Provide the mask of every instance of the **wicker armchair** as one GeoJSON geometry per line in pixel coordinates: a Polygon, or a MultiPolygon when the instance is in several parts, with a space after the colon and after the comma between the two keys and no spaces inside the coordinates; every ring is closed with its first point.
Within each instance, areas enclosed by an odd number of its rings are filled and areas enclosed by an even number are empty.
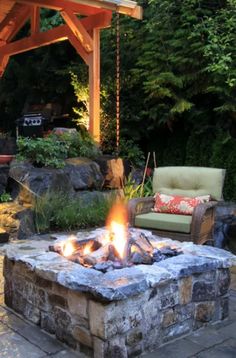
{"type": "Polygon", "coordinates": [[[153,233],[163,237],[169,237],[176,240],[183,241],[191,241],[198,244],[202,244],[213,241],[214,212],[214,208],[221,199],[225,173],[224,169],[207,168],[197,167],[161,167],[154,170],[153,185],[153,189],[154,193],[159,192],[164,194],[177,195],[182,195],[192,197],[210,194],[212,199],[209,203],[200,204],[194,208],[192,216],[186,215],[165,214],[152,212],[154,205],[154,198],[152,197],[133,199],[128,202],[129,222],[131,226],[141,227],[151,230],[153,233]]]}

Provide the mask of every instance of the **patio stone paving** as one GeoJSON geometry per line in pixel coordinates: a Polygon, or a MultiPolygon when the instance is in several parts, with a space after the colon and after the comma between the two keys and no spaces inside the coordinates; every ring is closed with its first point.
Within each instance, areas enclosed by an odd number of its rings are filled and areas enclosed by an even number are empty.
{"type": "MultiPolygon", "coordinates": [[[[4,303],[2,268],[3,255],[2,257],[0,247],[0,358],[45,358],[49,357],[60,358],[87,358],[84,354],[71,351],[53,337],[43,331],[36,326],[32,325],[7,308],[4,303]]],[[[167,344],[154,352],[144,355],[144,358],[215,358],[232,358],[236,357],[236,266],[232,270],[232,275],[230,297],[230,308],[229,319],[222,323],[196,331],[194,334],[167,344]]]]}

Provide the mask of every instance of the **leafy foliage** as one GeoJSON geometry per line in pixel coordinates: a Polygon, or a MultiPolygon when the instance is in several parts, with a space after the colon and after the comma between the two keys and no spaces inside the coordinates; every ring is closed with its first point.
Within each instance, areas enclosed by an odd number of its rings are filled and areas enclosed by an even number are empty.
{"type": "Polygon", "coordinates": [[[93,158],[97,157],[101,153],[94,141],[87,131],[80,131],[82,132],[72,133],[65,133],[61,135],[57,136],[57,140],[66,146],[67,150],[67,156],[68,158],[79,157],[85,157],[93,159],[93,158]]]}
{"type": "Polygon", "coordinates": [[[7,202],[13,201],[12,200],[12,198],[10,194],[6,192],[3,192],[0,196],[0,203],[7,202]]]}
{"type": "Polygon", "coordinates": [[[67,156],[68,148],[66,144],[57,140],[55,136],[50,136],[46,138],[38,138],[34,139],[30,138],[24,138],[22,137],[18,139],[17,143],[18,149],[18,153],[16,159],[19,161],[28,160],[35,164],[39,166],[51,166],[56,168],[60,168],[64,166],[64,160],[67,156]]]}
{"type": "Polygon", "coordinates": [[[28,160],[38,166],[49,166],[57,168],[62,168],[65,164],[64,160],[67,158],[77,157],[82,156],[80,157],[94,158],[100,154],[100,152],[95,143],[87,131],[82,132],[78,132],[74,133],[65,133],[58,135],[52,134],[45,138],[26,138],[20,137],[17,142],[18,149],[18,153],[16,159],[20,161],[28,160]]]}
{"type": "Polygon", "coordinates": [[[142,167],[144,164],[144,155],[142,151],[138,145],[134,143],[134,141],[130,139],[131,140],[123,140],[123,138],[120,142],[120,156],[125,159],[128,159],[133,166],[136,167],[142,167]]]}
{"type": "Polygon", "coordinates": [[[73,107],[74,114],[78,117],[73,120],[79,126],[84,126],[87,130],[89,127],[89,91],[88,84],[84,82],[86,81],[81,80],[79,81],[78,77],[75,73],[71,72],[70,71],[71,79],[71,85],[73,86],[74,92],[75,95],[77,99],[78,107],[73,107]]]}
{"type": "Polygon", "coordinates": [[[125,182],[123,189],[124,197],[125,202],[127,202],[131,199],[137,198],[146,197],[153,195],[152,186],[152,178],[150,177],[147,178],[144,183],[138,184],[135,181],[132,177],[131,173],[126,179],[125,182]]]}

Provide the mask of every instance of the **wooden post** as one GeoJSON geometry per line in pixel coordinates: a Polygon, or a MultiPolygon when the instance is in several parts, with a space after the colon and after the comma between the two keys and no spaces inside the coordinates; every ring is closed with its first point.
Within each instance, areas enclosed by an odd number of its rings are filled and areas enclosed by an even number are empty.
{"type": "Polygon", "coordinates": [[[89,56],[89,131],[95,141],[99,144],[100,142],[100,30],[96,28],[93,31],[93,52],[89,56]]]}
{"type": "Polygon", "coordinates": [[[31,11],[31,34],[35,34],[39,32],[40,32],[40,8],[37,6],[32,6],[31,11]]]}

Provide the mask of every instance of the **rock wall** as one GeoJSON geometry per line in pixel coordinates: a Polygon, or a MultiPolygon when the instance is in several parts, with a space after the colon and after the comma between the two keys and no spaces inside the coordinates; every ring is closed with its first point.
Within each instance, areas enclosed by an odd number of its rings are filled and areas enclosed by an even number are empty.
{"type": "Polygon", "coordinates": [[[123,161],[119,158],[115,158],[103,156],[95,161],[85,158],[75,158],[67,159],[65,167],[61,169],[47,168],[38,168],[27,162],[25,163],[14,161],[9,165],[0,165],[0,195],[7,190],[11,190],[14,202],[0,204],[0,226],[12,237],[16,237],[23,240],[35,232],[32,214],[30,210],[36,196],[41,196],[49,192],[59,192],[68,194],[72,197],[78,197],[86,203],[90,202],[112,189],[120,189],[123,184],[125,172],[123,161]]]}
{"type": "Polygon", "coordinates": [[[71,290],[36,273],[31,271],[25,263],[18,262],[5,258],[4,272],[5,280],[5,301],[8,306],[42,328],[50,333],[55,334],[57,338],[71,347],[85,353],[94,358],[104,358],[117,357],[122,358],[135,357],[154,349],[169,341],[188,334],[200,328],[224,319],[228,317],[228,305],[229,269],[222,269],[188,276],[181,279],[160,283],[155,287],[128,299],[114,302],[100,302],[87,294],[71,290]]]}
{"type": "Polygon", "coordinates": [[[103,157],[100,159],[101,167],[97,162],[84,158],[77,158],[67,159],[65,167],[61,169],[45,168],[37,168],[29,163],[22,163],[12,162],[10,167],[9,176],[19,183],[19,188],[18,201],[23,204],[31,204],[36,194],[40,196],[48,192],[65,192],[72,195],[80,195],[85,196],[85,192],[89,192],[109,189],[119,189],[122,187],[124,179],[124,165],[122,159],[107,159],[103,157]]]}

